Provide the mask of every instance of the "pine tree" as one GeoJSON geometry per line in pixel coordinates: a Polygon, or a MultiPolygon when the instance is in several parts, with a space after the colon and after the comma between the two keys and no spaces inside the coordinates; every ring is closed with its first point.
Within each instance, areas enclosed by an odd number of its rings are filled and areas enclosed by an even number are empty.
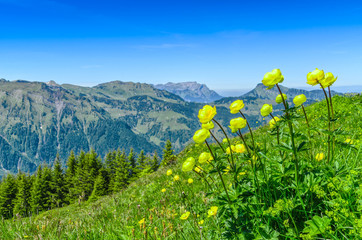
{"type": "Polygon", "coordinates": [[[75,184],[76,180],[76,176],[78,165],[77,160],[75,156],[73,151],[71,151],[66,164],[67,166],[65,177],[66,194],[67,194],[65,202],[68,204],[75,200],[77,195],[76,193],[75,184]]]}
{"type": "Polygon", "coordinates": [[[125,188],[129,183],[129,170],[130,166],[129,164],[126,160],[126,155],[123,150],[122,152],[118,150],[117,153],[116,157],[116,161],[115,174],[113,184],[113,192],[119,192],[120,190],[125,188]]]}
{"type": "Polygon", "coordinates": [[[109,190],[110,188],[112,192],[113,191],[114,185],[115,174],[116,162],[116,156],[117,152],[115,151],[114,151],[107,153],[107,154],[105,158],[105,163],[107,172],[108,170],[109,182],[109,190]]]}
{"type": "Polygon", "coordinates": [[[17,193],[17,186],[15,177],[11,174],[7,174],[7,175],[3,181],[2,180],[0,191],[0,216],[4,216],[6,218],[11,218],[13,213],[13,210],[17,193]]]}
{"type": "Polygon", "coordinates": [[[28,216],[28,214],[30,210],[30,199],[31,195],[30,194],[31,184],[31,180],[30,176],[23,174],[25,173],[19,172],[17,176],[17,181],[18,191],[15,198],[14,205],[13,214],[16,215],[18,214],[23,217],[28,216]]]}
{"type": "Polygon", "coordinates": [[[136,157],[135,159],[133,148],[132,149],[131,147],[130,152],[128,156],[129,168],[129,178],[132,179],[136,179],[137,177],[137,170],[136,157]]]}
{"type": "Polygon", "coordinates": [[[60,157],[59,159],[59,154],[57,154],[56,159],[54,163],[54,168],[52,174],[52,193],[53,191],[52,197],[53,201],[52,204],[52,208],[62,206],[66,201],[66,194],[65,187],[66,187],[65,183],[65,178],[63,170],[61,166],[60,157]]]}
{"type": "Polygon", "coordinates": [[[157,171],[159,167],[159,158],[157,152],[158,151],[155,151],[152,159],[150,167],[153,172],[157,171]]]}
{"type": "Polygon", "coordinates": [[[146,167],[147,161],[147,159],[144,153],[144,150],[141,150],[140,154],[138,156],[137,161],[137,165],[138,163],[137,168],[138,172],[142,172],[146,167]]]}
{"type": "Polygon", "coordinates": [[[101,168],[99,171],[99,173],[95,181],[93,190],[91,196],[89,197],[89,201],[94,201],[98,199],[98,198],[107,194],[108,194],[109,177],[108,174],[107,170],[105,168],[101,168]]]}
{"type": "Polygon", "coordinates": [[[31,193],[31,198],[30,205],[32,210],[34,214],[38,214],[40,211],[47,210],[51,209],[52,205],[52,202],[54,202],[53,196],[52,181],[52,173],[51,169],[47,166],[43,167],[39,166],[36,175],[35,180],[32,186],[31,193]]]}
{"type": "Polygon", "coordinates": [[[175,155],[173,155],[173,151],[171,141],[169,140],[166,141],[165,147],[163,151],[163,158],[161,164],[162,166],[166,166],[175,161],[175,155]]]}

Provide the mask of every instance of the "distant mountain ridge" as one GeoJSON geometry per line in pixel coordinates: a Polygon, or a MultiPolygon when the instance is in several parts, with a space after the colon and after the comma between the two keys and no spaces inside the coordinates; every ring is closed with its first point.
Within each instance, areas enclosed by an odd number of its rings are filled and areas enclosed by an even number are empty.
{"type": "MultiPolygon", "coordinates": [[[[160,152],[168,138],[172,143],[176,151],[180,150],[191,141],[194,132],[201,127],[197,117],[199,109],[205,104],[185,101],[180,97],[167,91],[156,89],[151,84],[115,81],[100,84],[94,87],[84,87],[68,84],[59,85],[53,81],[47,83],[39,82],[31,82],[23,80],[11,81],[0,79],[0,176],[8,171],[15,172],[19,170],[33,172],[40,163],[53,163],[57,152],[64,163],[71,150],[78,154],[81,150],[88,151],[92,148],[103,157],[108,151],[119,148],[128,151],[132,146],[138,153],[142,148],[147,154],[156,151],[160,152]]],[[[260,108],[265,103],[273,104],[276,115],[281,112],[282,104],[276,105],[274,100],[278,93],[276,89],[268,90],[260,83],[255,89],[239,97],[227,98],[220,99],[209,104],[217,107],[217,118],[223,126],[228,126],[230,119],[236,117],[229,112],[230,103],[241,98],[245,104],[243,111],[252,127],[256,127],[266,123],[260,115],[260,108]]],[[[295,95],[303,93],[308,97],[308,104],[324,98],[322,90],[308,91],[281,87],[283,92],[287,93],[290,104],[295,95]]],[[[219,130],[215,135],[222,139],[222,134],[219,130]]]]}
{"type": "Polygon", "coordinates": [[[158,84],[154,85],[154,87],[161,90],[165,90],[169,92],[173,93],[181,97],[186,101],[192,102],[207,103],[215,101],[224,98],[214,91],[209,89],[205,84],[201,84],[196,82],[185,82],[175,83],[169,82],[165,84],[158,84]]]}

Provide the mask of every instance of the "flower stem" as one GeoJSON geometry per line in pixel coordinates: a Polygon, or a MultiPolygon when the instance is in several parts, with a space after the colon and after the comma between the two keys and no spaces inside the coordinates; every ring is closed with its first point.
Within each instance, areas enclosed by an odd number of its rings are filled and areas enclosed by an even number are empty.
{"type": "Polygon", "coordinates": [[[312,141],[310,131],[310,127],[306,112],[303,104],[301,105],[303,110],[303,111],[306,121],[306,122],[308,129],[308,134],[310,146],[311,147],[310,149],[311,161],[313,161],[313,154],[312,149],[313,151],[312,141]]]}
{"type": "MultiPolygon", "coordinates": [[[[333,120],[332,124],[332,128],[333,132],[335,130],[334,113],[332,101],[331,90],[330,91],[330,86],[328,86],[329,96],[329,100],[331,108],[331,115],[333,120]]],[[[332,159],[334,159],[334,154],[335,142],[335,138],[333,134],[332,139],[332,159]]]]}
{"type": "Polygon", "coordinates": [[[254,150],[254,152],[256,151],[254,139],[253,133],[248,121],[247,120],[245,116],[241,111],[240,109],[239,111],[242,116],[246,121],[248,128],[250,132],[253,146],[254,150]]]}
{"type": "Polygon", "coordinates": [[[276,85],[281,96],[283,101],[283,104],[285,108],[286,112],[285,112],[287,120],[288,120],[288,125],[291,137],[292,146],[293,150],[293,154],[295,159],[296,177],[296,185],[299,186],[299,166],[297,154],[297,150],[295,146],[294,134],[289,112],[287,111],[288,109],[286,102],[280,88],[278,84],[276,84],[276,85]]]}
{"type": "Polygon", "coordinates": [[[223,147],[214,135],[211,131],[210,129],[209,131],[211,135],[216,141],[223,151],[225,154],[225,149],[223,147]]]}
{"type": "Polygon", "coordinates": [[[239,130],[241,129],[238,130],[239,134],[238,134],[244,143],[248,153],[249,155],[250,153],[249,147],[248,147],[244,138],[242,135],[241,131],[239,130]]]}
{"type": "Polygon", "coordinates": [[[328,97],[326,92],[321,83],[320,85],[323,90],[326,100],[328,112],[328,132],[329,130],[328,139],[328,148],[327,163],[329,163],[330,159],[330,139],[331,125],[331,121],[330,106],[328,97]]]}
{"type": "Polygon", "coordinates": [[[231,148],[231,144],[229,138],[226,133],[222,126],[214,119],[212,119],[219,127],[223,132],[228,142],[230,150],[232,162],[231,164],[229,160],[228,159],[229,165],[230,163],[232,169],[234,170],[236,169],[234,165],[235,164],[234,161],[233,154],[231,148]]]}
{"type": "MultiPolygon", "coordinates": [[[[279,126],[277,126],[277,122],[275,118],[272,114],[271,112],[270,115],[274,120],[277,130],[277,141],[278,145],[280,145],[280,141],[279,130],[279,126]]],[[[279,150],[280,155],[282,160],[283,160],[283,155],[281,150],[279,150]]]]}
{"type": "MultiPolygon", "coordinates": [[[[231,201],[226,187],[222,176],[220,171],[218,167],[216,165],[216,168],[222,183],[228,199],[229,204],[231,204],[231,201]]],[[[215,159],[215,157],[207,141],[205,139],[205,142],[213,158],[215,159]]],[[[231,147],[230,148],[231,150],[231,147]]]]}

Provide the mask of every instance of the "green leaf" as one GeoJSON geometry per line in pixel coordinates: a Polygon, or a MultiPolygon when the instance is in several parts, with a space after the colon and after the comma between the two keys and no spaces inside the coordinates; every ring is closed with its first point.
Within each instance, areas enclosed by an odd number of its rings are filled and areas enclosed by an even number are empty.
{"type": "Polygon", "coordinates": [[[316,236],[316,235],[325,233],[327,230],[331,221],[331,219],[326,216],[325,216],[322,218],[318,216],[314,216],[312,219],[305,222],[308,226],[303,229],[303,232],[306,233],[310,234],[312,236],[316,236]]]}

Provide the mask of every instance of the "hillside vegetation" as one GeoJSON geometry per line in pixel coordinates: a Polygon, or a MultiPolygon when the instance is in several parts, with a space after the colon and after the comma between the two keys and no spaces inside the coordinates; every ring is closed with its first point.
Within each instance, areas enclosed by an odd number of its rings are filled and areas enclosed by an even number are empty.
{"type": "MultiPolygon", "coordinates": [[[[209,151],[205,144],[190,144],[178,156],[175,164],[160,168],[157,172],[145,176],[132,183],[127,189],[115,194],[103,197],[94,202],[83,202],[41,213],[40,215],[27,218],[20,217],[1,221],[1,239],[296,239],[300,238],[307,239],[362,239],[362,168],[361,164],[362,106],[362,95],[333,97],[334,118],[331,123],[332,130],[328,132],[328,115],[325,101],[319,102],[305,108],[310,128],[307,127],[301,107],[293,108],[288,112],[292,118],[288,120],[285,116],[275,125],[266,125],[253,132],[255,149],[250,134],[244,134],[244,141],[235,133],[230,142],[234,145],[247,143],[248,148],[235,149],[231,158],[229,145],[226,139],[210,146],[215,158],[208,163],[195,163],[199,167],[194,168],[193,164],[185,164],[192,157],[197,161],[201,153],[209,151]],[[288,121],[293,124],[296,149],[291,145],[288,121]],[[294,155],[297,151],[298,167],[296,167],[294,155]],[[328,144],[331,150],[328,158],[328,144]],[[195,170],[189,172],[189,165],[195,170]]],[[[219,113],[213,118],[218,120],[219,113]]]]}
{"type": "MultiPolygon", "coordinates": [[[[202,105],[198,103],[186,102],[178,96],[168,92],[156,89],[152,85],[137,83],[116,81],[100,84],[94,87],[84,87],[67,84],[59,85],[54,82],[45,83],[22,81],[8,81],[0,79],[0,145],[0,177],[8,172],[15,173],[19,170],[26,172],[34,173],[38,166],[43,163],[53,166],[58,152],[61,163],[64,164],[71,151],[78,154],[82,151],[89,152],[92,148],[103,158],[108,152],[120,148],[128,152],[132,146],[137,153],[143,150],[147,153],[158,152],[163,148],[167,140],[171,141],[176,151],[181,151],[191,140],[193,134],[198,128],[197,114],[202,105]]],[[[274,103],[277,92],[273,90],[267,91],[264,86],[258,85],[255,89],[243,97],[246,104],[245,114],[252,127],[257,127],[264,123],[258,112],[263,103],[272,103],[278,112],[281,108],[274,103]]],[[[224,98],[215,103],[218,109],[220,123],[226,125],[232,116],[227,109],[234,98],[224,98]]],[[[320,90],[310,92],[296,89],[281,88],[287,93],[291,100],[295,95],[303,93],[308,97],[308,104],[324,97],[320,90]]],[[[219,138],[223,136],[221,131],[217,130],[213,133],[219,138]]]]}

